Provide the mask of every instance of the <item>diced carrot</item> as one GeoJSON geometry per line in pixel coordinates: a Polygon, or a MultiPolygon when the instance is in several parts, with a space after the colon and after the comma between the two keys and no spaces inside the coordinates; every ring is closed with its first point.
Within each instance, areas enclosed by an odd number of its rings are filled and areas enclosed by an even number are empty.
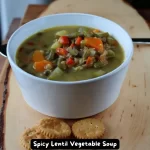
{"type": "Polygon", "coordinates": [[[86,60],[86,65],[89,66],[93,64],[94,57],[89,56],[86,60]]]}
{"type": "Polygon", "coordinates": [[[68,52],[67,51],[66,49],[62,48],[58,48],[57,47],[56,52],[58,55],[66,56],[68,52]]]}
{"type": "Polygon", "coordinates": [[[75,42],[76,45],[80,45],[80,43],[82,40],[82,38],[81,37],[77,37],[76,41],[75,42]]]}
{"type": "Polygon", "coordinates": [[[101,32],[99,31],[101,30],[95,29],[92,31],[96,33],[101,32]]]}
{"type": "Polygon", "coordinates": [[[67,36],[62,36],[59,38],[59,42],[64,45],[69,44],[69,40],[67,36]]]}
{"type": "Polygon", "coordinates": [[[34,68],[36,72],[43,72],[46,68],[45,69],[46,65],[50,64],[51,66],[52,64],[52,62],[45,60],[41,60],[43,61],[36,62],[34,63],[33,68],[34,68]]]}
{"type": "Polygon", "coordinates": [[[75,60],[74,62],[73,58],[69,58],[66,60],[66,64],[70,67],[74,65],[75,64],[75,60]]]}
{"type": "Polygon", "coordinates": [[[76,45],[73,43],[69,46],[72,48],[76,45]]]}
{"type": "Polygon", "coordinates": [[[102,40],[98,38],[88,37],[87,37],[83,40],[85,40],[85,45],[90,47],[94,48],[101,53],[103,53],[104,49],[102,40]]]}
{"type": "Polygon", "coordinates": [[[32,59],[34,62],[38,62],[44,60],[44,58],[43,53],[39,50],[35,50],[37,51],[34,51],[32,59]]]}

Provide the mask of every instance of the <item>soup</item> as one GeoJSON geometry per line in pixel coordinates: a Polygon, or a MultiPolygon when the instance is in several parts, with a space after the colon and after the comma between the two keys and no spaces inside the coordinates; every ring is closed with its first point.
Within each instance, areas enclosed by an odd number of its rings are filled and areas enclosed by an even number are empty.
{"type": "Polygon", "coordinates": [[[124,59],[124,52],[117,40],[106,32],[100,31],[100,30],[87,27],[79,26],[62,26],[58,27],[55,27],[44,30],[37,33],[33,35],[24,41],[18,49],[16,56],[16,62],[18,66],[26,72],[35,76],[49,80],[64,81],[74,81],[85,80],[98,77],[110,72],[115,69],[123,63],[124,59]]]}

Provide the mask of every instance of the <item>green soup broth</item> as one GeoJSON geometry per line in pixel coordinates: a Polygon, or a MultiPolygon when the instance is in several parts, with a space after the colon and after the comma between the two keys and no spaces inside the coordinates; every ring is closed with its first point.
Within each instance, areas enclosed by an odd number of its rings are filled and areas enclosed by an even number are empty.
{"type": "Polygon", "coordinates": [[[85,80],[98,77],[103,75],[112,71],[118,67],[123,63],[124,59],[124,51],[120,44],[117,41],[117,40],[107,33],[101,31],[97,31],[93,28],[78,26],[61,26],[59,27],[55,27],[44,30],[37,33],[33,35],[24,41],[19,47],[16,54],[16,62],[18,66],[26,72],[35,76],[49,80],[64,81],[76,81],[85,80]],[[36,60],[32,57],[35,56],[35,50],[43,56],[36,56],[36,60]],[[102,41],[102,45],[98,44],[102,41]]]}

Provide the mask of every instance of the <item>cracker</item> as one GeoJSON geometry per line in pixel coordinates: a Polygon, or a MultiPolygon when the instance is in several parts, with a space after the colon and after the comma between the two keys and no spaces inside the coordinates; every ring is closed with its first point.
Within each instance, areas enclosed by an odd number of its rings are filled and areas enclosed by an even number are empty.
{"type": "Polygon", "coordinates": [[[37,126],[35,126],[26,130],[25,131],[22,136],[21,141],[21,145],[27,150],[31,150],[30,145],[31,140],[34,139],[45,139],[46,138],[40,131],[37,126]]]}
{"type": "Polygon", "coordinates": [[[39,126],[39,129],[42,133],[43,134],[51,139],[57,139],[66,138],[70,136],[71,134],[71,130],[68,124],[63,121],[59,119],[53,118],[44,118],[46,119],[42,119],[39,126]]]}
{"type": "Polygon", "coordinates": [[[103,134],[104,136],[105,129],[104,125],[101,121],[101,120],[93,118],[89,118],[85,119],[75,122],[72,127],[72,131],[74,135],[77,139],[97,139],[102,138],[103,134]]]}

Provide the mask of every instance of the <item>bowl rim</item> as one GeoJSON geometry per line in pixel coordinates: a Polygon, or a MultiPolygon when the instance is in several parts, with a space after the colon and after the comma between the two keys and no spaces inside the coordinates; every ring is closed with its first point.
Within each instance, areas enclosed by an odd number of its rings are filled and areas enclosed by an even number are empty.
{"type": "Polygon", "coordinates": [[[16,70],[26,76],[27,76],[32,79],[35,80],[42,82],[54,84],[71,85],[79,84],[83,84],[93,82],[107,78],[115,74],[121,70],[125,67],[127,66],[131,59],[133,54],[133,45],[132,40],[127,31],[118,24],[111,20],[103,17],[86,13],[59,13],[57,14],[53,14],[45,16],[32,20],[27,23],[26,23],[17,29],[11,36],[8,42],[7,47],[7,56],[10,63],[16,70]],[[61,81],[49,80],[45,79],[35,76],[32,75],[26,72],[17,66],[18,65],[14,62],[9,54],[10,45],[13,38],[18,32],[23,29],[25,25],[33,23],[36,21],[46,18],[57,16],[63,16],[66,15],[74,15],[95,17],[100,18],[104,20],[108,21],[112,23],[126,33],[126,37],[127,36],[129,41],[131,45],[131,53],[130,51],[129,55],[122,64],[115,69],[110,72],[107,73],[103,75],[98,77],[85,80],[73,81],[61,81]]]}

